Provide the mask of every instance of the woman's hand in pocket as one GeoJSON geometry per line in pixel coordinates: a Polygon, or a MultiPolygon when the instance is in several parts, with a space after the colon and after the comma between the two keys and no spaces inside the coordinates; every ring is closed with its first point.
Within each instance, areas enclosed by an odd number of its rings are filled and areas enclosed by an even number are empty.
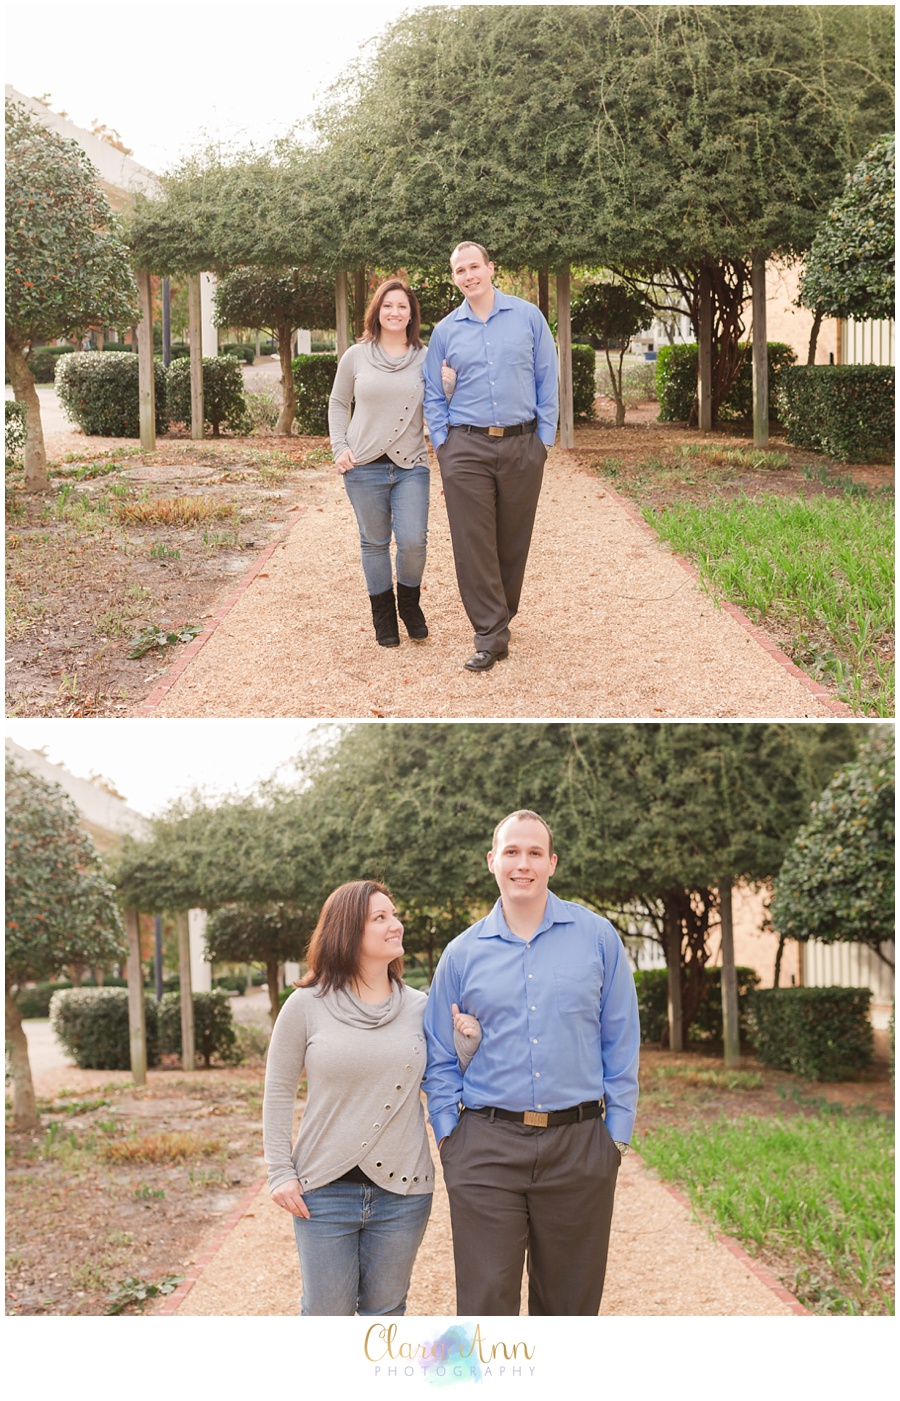
{"type": "Polygon", "coordinates": [[[335,470],[342,475],[353,468],[357,463],[352,453],[349,449],[345,449],[335,461],[335,470]]]}
{"type": "Polygon", "coordinates": [[[298,1179],[293,1179],[280,1185],[274,1189],[271,1195],[274,1202],[288,1211],[293,1215],[309,1219],[310,1213],[304,1199],[303,1192],[298,1179]]]}

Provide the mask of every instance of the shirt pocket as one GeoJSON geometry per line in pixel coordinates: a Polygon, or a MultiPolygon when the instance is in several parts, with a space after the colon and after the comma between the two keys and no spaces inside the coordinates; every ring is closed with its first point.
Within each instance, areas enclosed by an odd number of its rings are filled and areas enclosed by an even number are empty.
{"type": "Polygon", "coordinates": [[[584,1019],[589,1018],[599,1023],[602,979],[599,969],[590,968],[576,973],[569,973],[556,969],[555,973],[558,1010],[564,1017],[584,1019]]]}

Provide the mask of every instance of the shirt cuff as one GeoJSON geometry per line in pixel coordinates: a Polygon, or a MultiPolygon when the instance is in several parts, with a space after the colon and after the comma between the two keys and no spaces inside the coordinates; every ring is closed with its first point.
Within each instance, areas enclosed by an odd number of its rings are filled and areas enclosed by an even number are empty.
{"type": "Polygon", "coordinates": [[[630,1143],[634,1125],[634,1115],[625,1110],[610,1109],[606,1111],[605,1120],[606,1126],[613,1140],[630,1143]]]}
{"type": "Polygon", "coordinates": [[[444,1110],[431,1120],[435,1141],[439,1145],[442,1139],[450,1135],[459,1122],[459,1114],[449,1110],[444,1110]]]}

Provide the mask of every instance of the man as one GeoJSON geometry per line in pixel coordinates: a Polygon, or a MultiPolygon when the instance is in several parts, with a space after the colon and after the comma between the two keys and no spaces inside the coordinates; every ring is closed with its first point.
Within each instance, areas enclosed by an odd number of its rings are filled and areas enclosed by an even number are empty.
{"type": "Polygon", "coordinates": [[[438,456],[461,598],[474,632],[475,653],[464,665],[471,671],[486,671],[508,654],[509,624],[517,612],[547,451],[553,445],[558,415],[558,364],[552,334],[541,312],[530,303],[493,288],[494,265],[481,245],[466,241],[451,254],[452,274],[466,301],[433,329],[425,362],[425,412],[430,438],[438,456]],[[448,405],[441,370],[455,372],[455,387],[448,405]]]}
{"type": "Polygon", "coordinates": [[[638,1092],[639,1021],[634,982],[623,945],[611,923],[582,907],[557,898],[547,887],[557,863],[551,831],[536,813],[521,809],[498,823],[487,861],[501,894],[491,913],[451,941],[440,960],[424,1014],[429,1063],[424,1083],[450,1204],[459,1315],[518,1315],[523,1267],[527,1252],[530,1315],[596,1316],[601,1301],[617,1170],[632,1135],[638,1092]],[[454,1018],[460,1010],[478,1018],[484,1038],[462,1079],[453,1045],[454,1018]]]}

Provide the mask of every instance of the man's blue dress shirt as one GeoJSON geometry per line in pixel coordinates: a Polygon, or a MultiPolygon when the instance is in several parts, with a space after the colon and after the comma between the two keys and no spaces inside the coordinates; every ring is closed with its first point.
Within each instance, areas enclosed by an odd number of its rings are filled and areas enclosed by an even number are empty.
{"type": "Polygon", "coordinates": [[[558,361],[552,333],[539,308],[520,298],[494,290],[493,309],[485,322],[472,312],[467,301],[441,321],[432,332],[424,367],[425,381],[424,411],[432,444],[436,449],[442,445],[451,426],[509,426],[537,419],[539,436],[548,448],[553,446],[558,417],[558,361]],[[458,373],[454,392],[448,406],[441,379],[441,369],[444,359],[458,373]]]}
{"type": "Polygon", "coordinates": [[[509,931],[499,899],[490,914],[455,938],[443,951],[424,1012],[428,1059],[424,1082],[430,1119],[437,1142],[451,1132],[459,1120],[458,1106],[551,1111],[605,1098],[607,1127],[614,1140],[630,1143],[637,1107],[640,1031],[634,981],[623,944],[611,923],[585,908],[549,893],[544,919],[528,942],[509,931]],[[451,1004],[479,1019],[484,1036],[463,1078],[454,1047],[451,1004]]]}

